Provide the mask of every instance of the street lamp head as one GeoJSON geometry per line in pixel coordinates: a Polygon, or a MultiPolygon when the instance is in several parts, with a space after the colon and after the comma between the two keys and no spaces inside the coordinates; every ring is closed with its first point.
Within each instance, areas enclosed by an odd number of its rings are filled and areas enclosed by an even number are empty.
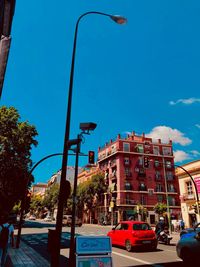
{"type": "Polygon", "coordinates": [[[120,25],[125,24],[127,23],[127,19],[126,18],[119,15],[111,15],[110,18],[118,24],[122,24],[120,25]]]}
{"type": "Polygon", "coordinates": [[[86,132],[92,131],[96,128],[97,124],[92,122],[89,122],[85,123],[80,123],[80,128],[83,132],[88,131],[86,132]]]}

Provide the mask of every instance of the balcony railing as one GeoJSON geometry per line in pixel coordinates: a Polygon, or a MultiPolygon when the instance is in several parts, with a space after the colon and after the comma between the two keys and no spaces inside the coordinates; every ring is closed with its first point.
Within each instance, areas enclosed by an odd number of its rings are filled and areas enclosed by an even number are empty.
{"type": "Polygon", "coordinates": [[[138,189],[138,191],[147,191],[147,187],[145,186],[139,186],[138,189]]]}
{"type": "Polygon", "coordinates": [[[131,185],[125,185],[124,188],[124,190],[133,190],[133,186],[131,185]]]}
{"type": "Polygon", "coordinates": [[[126,173],[125,171],[126,180],[127,179],[132,177],[132,173],[130,172],[126,173]]]}
{"type": "Polygon", "coordinates": [[[121,199],[122,198],[116,200],[116,202],[117,205],[136,205],[137,203],[137,201],[133,199],[125,199],[127,198],[121,199]]]}
{"type": "Polygon", "coordinates": [[[161,181],[162,179],[162,175],[160,174],[155,174],[155,181],[161,181]]]}

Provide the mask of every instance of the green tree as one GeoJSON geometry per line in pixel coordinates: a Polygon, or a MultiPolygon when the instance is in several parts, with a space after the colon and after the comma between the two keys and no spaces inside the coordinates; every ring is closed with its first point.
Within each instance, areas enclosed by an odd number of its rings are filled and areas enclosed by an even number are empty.
{"type": "Polygon", "coordinates": [[[25,192],[25,185],[28,179],[30,182],[33,181],[33,176],[29,173],[32,165],[31,156],[31,150],[32,146],[37,146],[37,142],[34,138],[38,135],[36,129],[33,125],[30,125],[27,121],[23,122],[20,121],[20,116],[17,110],[13,107],[8,107],[2,106],[0,109],[0,213],[2,214],[7,213],[11,211],[15,203],[23,197],[25,192]]]}
{"type": "Polygon", "coordinates": [[[159,214],[160,215],[164,215],[166,213],[167,209],[167,205],[164,203],[158,203],[154,206],[153,210],[154,208],[155,213],[159,214]]]}
{"type": "Polygon", "coordinates": [[[77,202],[78,210],[82,212],[84,208],[85,207],[89,212],[91,215],[92,210],[97,207],[100,203],[102,195],[106,190],[107,187],[106,187],[104,179],[104,175],[102,173],[98,173],[98,174],[92,176],[91,179],[92,180],[89,180],[80,184],[79,185],[77,188],[77,202]]]}
{"type": "Polygon", "coordinates": [[[31,198],[30,205],[30,209],[31,213],[33,213],[37,215],[43,210],[43,200],[41,196],[40,195],[36,195],[32,197],[31,198]]]}
{"type": "Polygon", "coordinates": [[[58,202],[59,188],[59,184],[55,183],[57,184],[54,184],[49,188],[46,190],[45,195],[45,196],[42,203],[44,207],[45,207],[50,211],[52,211],[54,209],[58,202]]]}

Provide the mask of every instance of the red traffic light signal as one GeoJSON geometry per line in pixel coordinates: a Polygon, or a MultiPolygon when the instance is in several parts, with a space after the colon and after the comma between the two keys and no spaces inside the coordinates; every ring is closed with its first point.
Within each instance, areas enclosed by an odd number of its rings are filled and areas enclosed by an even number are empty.
{"type": "Polygon", "coordinates": [[[88,160],[89,164],[94,164],[95,160],[94,157],[95,159],[95,152],[93,151],[89,151],[88,156],[88,160]]]}

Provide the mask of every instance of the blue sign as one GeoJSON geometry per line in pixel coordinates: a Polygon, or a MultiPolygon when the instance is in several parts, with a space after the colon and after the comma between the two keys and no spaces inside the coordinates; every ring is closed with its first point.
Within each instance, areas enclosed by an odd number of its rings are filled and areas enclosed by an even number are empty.
{"type": "Polygon", "coordinates": [[[77,257],[76,262],[76,266],[79,267],[112,267],[112,258],[107,256],[106,257],[104,256],[99,257],[91,256],[84,256],[80,257],[77,257]]]}
{"type": "Polygon", "coordinates": [[[106,236],[77,236],[76,239],[76,253],[79,254],[83,255],[86,254],[106,254],[111,253],[111,242],[110,237],[106,236]]]}

